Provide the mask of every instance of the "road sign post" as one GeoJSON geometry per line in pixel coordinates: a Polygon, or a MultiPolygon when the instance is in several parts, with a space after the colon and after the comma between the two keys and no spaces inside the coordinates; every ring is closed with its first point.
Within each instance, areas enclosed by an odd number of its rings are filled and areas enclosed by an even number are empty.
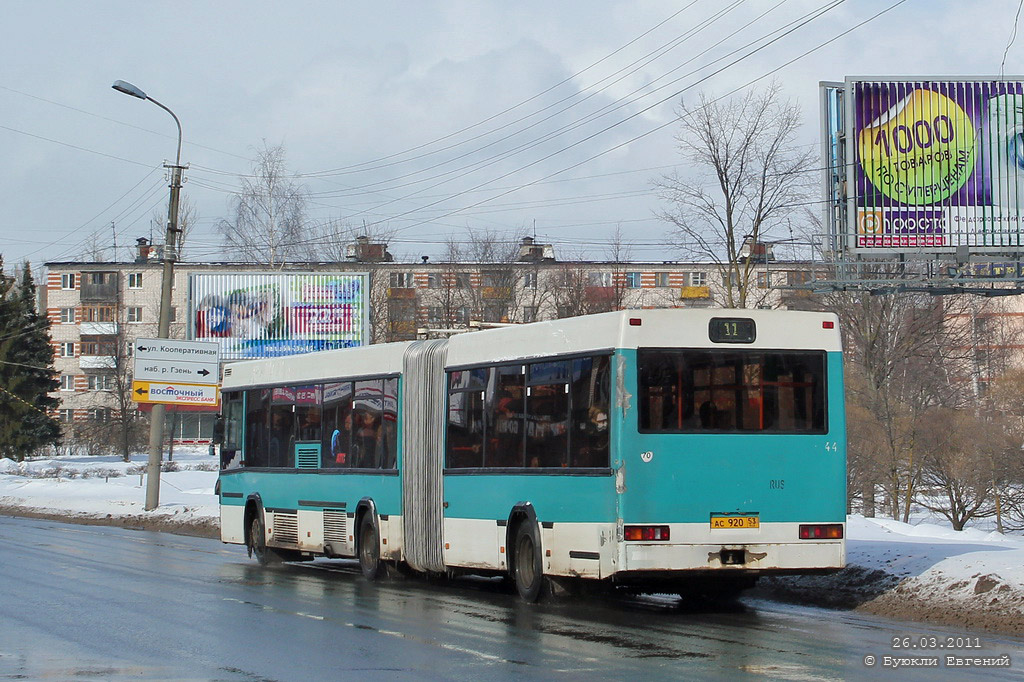
{"type": "MultiPolygon", "coordinates": [[[[153,403],[151,418],[154,425],[162,424],[164,405],[196,405],[217,406],[219,402],[219,371],[220,347],[218,343],[176,340],[163,338],[140,338],[135,341],[134,353],[135,361],[132,396],[136,403],[153,403]]],[[[159,496],[159,474],[162,457],[162,428],[151,430],[146,510],[157,507],[159,496]]]]}

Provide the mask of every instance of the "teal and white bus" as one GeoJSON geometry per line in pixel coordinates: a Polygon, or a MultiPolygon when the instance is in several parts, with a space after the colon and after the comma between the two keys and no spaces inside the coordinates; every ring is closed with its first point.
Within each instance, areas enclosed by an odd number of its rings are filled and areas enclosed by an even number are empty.
{"type": "Polygon", "coordinates": [[[355,557],[370,580],[390,565],[433,574],[473,573],[510,576],[523,598],[536,601],[548,579],[588,579],[661,591],[735,593],[763,575],[829,571],[844,566],[846,451],[841,343],[836,317],[824,312],[720,310],[631,310],[466,333],[448,339],[406,342],[230,364],[224,370],[220,493],[222,541],[246,545],[260,562],[355,557]]]}

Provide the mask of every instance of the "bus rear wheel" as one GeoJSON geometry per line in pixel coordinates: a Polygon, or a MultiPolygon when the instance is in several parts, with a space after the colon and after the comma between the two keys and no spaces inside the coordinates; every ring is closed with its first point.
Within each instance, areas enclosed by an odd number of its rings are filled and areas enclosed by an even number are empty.
{"type": "Polygon", "coordinates": [[[383,574],[383,568],[380,558],[380,546],[377,532],[371,514],[367,513],[361,519],[359,527],[359,545],[358,554],[360,567],[365,578],[371,581],[377,580],[383,574]]]}
{"type": "Polygon", "coordinates": [[[523,600],[529,602],[536,602],[540,597],[544,582],[541,548],[535,523],[523,522],[517,528],[514,542],[513,575],[518,593],[523,600]]]}

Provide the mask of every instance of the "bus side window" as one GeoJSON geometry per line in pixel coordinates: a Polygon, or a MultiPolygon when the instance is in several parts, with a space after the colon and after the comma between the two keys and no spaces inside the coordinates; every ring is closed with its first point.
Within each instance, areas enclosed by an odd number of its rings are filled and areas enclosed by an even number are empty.
{"type": "Polygon", "coordinates": [[[490,468],[522,467],[524,463],[524,424],[525,401],[524,371],[523,365],[516,365],[496,367],[487,390],[486,422],[487,442],[484,465],[490,468]]]}
{"type": "Polygon", "coordinates": [[[246,429],[244,459],[244,467],[268,467],[268,447],[269,389],[253,389],[246,392],[246,429]]]}
{"type": "Polygon", "coordinates": [[[321,461],[324,468],[340,468],[352,466],[351,451],[352,411],[352,400],[353,390],[351,382],[334,382],[323,385],[323,404],[321,461]]]}
{"type": "Polygon", "coordinates": [[[286,468],[294,466],[293,456],[295,435],[295,416],[294,412],[295,400],[295,387],[278,387],[271,390],[270,425],[268,445],[268,466],[276,468],[286,468]]]}
{"type": "Polygon", "coordinates": [[[398,412],[398,379],[394,378],[384,379],[383,401],[382,440],[382,468],[392,470],[397,468],[398,412]]]}
{"type": "Polygon", "coordinates": [[[296,439],[300,441],[320,441],[322,416],[321,409],[321,387],[317,385],[300,386],[296,391],[296,407],[295,412],[297,432],[296,439]]]}
{"type": "Polygon", "coordinates": [[[355,396],[353,406],[353,428],[352,447],[354,460],[352,466],[360,468],[381,468],[381,463],[379,458],[381,451],[381,430],[383,390],[383,381],[379,379],[355,382],[355,396]]]}
{"type": "Polygon", "coordinates": [[[567,427],[569,415],[569,399],[567,388],[569,377],[569,363],[565,361],[535,363],[529,366],[527,379],[528,389],[526,401],[526,466],[543,468],[568,467],[568,440],[567,427]]]}
{"type": "Polygon", "coordinates": [[[610,466],[609,455],[610,362],[609,356],[598,356],[591,358],[579,358],[572,361],[571,416],[572,430],[570,436],[571,459],[570,467],[606,467],[610,466]]]}
{"type": "Polygon", "coordinates": [[[470,371],[456,371],[449,374],[448,416],[447,423],[447,458],[446,467],[451,468],[475,468],[483,466],[485,425],[484,420],[484,399],[487,383],[487,369],[475,369],[470,371]]]}

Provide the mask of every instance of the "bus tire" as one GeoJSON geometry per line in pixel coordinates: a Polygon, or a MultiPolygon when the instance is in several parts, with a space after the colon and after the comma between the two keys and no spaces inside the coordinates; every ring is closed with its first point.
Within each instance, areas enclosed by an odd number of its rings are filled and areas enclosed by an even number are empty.
{"type": "Polygon", "coordinates": [[[514,543],[513,568],[513,577],[518,593],[523,600],[530,603],[536,602],[540,598],[544,584],[543,565],[539,535],[535,523],[524,521],[517,526],[514,543]]]}
{"type": "Polygon", "coordinates": [[[384,570],[380,557],[380,546],[378,537],[371,513],[366,513],[361,517],[358,536],[359,540],[358,555],[361,570],[365,578],[370,581],[374,581],[381,577],[384,570]]]}
{"type": "Polygon", "coordinates": [[[248,541],[248,549],[250,556],[253,556],[261,566],[265,566],[280,563],[280,557],[266,546],[265,526],[261,514],[257,512],[253,515],[251,520],[248,541]]]}

